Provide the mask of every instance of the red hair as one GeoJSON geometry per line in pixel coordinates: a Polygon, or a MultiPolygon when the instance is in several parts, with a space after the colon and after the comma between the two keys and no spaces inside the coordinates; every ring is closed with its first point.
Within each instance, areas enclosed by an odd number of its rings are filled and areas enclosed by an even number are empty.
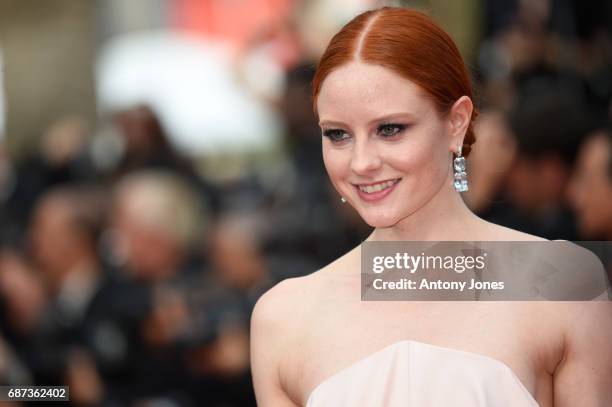
{"type": "MultiPolygon", "coordinates": [[[[410,9],[391,7],[385,7],[365,12],[357,16],[343,27],[331,40],[318,65],[313,81],[313,108],[317,114],[317,98],[324,79],[335,69],[351,61],[360,61],[385,67],[420,86],[431,98],[440,114],[446,115],[454,103],[464,94],[473,100],[470,77],[458,48],[448,33],[439,25],[424,13],[410,9]]],[[[462,152],[464,156],[468,156],[472,145],[475,141],[473,123],[479,113],[474,109],[463,143],[462,152]]]]}

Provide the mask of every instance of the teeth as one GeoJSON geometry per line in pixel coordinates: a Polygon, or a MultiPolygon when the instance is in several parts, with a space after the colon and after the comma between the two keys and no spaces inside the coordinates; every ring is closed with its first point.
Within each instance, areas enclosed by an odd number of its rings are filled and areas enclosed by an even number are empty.
{"type": "Polygon", "coordinates": [[[388,188],[394,185],[397,181],[398,180],[391,180],[385,182],[373,185],[370,185],[366,186],[360,185],[359,188],[362,192],[369,193],[374,193],[388,188]]]}

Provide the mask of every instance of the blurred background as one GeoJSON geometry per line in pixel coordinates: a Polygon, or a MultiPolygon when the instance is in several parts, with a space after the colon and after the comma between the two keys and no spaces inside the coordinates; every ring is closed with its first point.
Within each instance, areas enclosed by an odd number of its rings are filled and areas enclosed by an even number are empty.
{"type": "Polygon", "coordinates": [[[322,163],[320,131],[310,105],[310,86],[315,64],[333,33],[364,9],[387,5],[414,7],[427,11],[454,36],[471,70],[481,113],[476,129],[477,141],[468,160],[469,192],[463,196],[474,211],[487,220],[551,239],[612,241],[612,3],[604,0],[525,0],[399,1],[349,0],[0,0],[0,385],[70,385],[71,404],[82,406],[255,406],[249,370],[249,317],[259,295],[284,278],[310,274],[360,243],[371,231],[331,188],[322,163]]]}

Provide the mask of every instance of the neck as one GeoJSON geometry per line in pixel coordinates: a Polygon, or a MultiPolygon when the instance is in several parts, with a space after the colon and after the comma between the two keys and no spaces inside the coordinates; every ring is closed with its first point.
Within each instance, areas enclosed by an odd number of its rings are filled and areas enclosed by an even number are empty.
{"type": "Polygon", "coordinates": [[[376,228],[366,240],[381,241],[422,241],[469,240],[473,234],[475,223],[480,220],[466,205],[459,193],[445,182],[438,192],[426,203],[411,214],[390,227],[376,228]]]}

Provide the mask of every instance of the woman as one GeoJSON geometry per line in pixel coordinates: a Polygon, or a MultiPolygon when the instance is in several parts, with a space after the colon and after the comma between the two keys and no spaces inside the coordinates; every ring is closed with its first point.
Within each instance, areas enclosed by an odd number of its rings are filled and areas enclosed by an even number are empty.
{"type": "MultiPolygon", "coordinates": [[[[612,406],[612,356],[610,351],[612,320],[609,302],[526,302],[360,301],[360,246],[325,267],[309,276],[284,280],[265,294],[257,303],[252,319],[252,367],[255,390],[259,406],[536,406],[612,406]]],[[[475,118],[469,76],[454,42],[441,28],[421,12],[396,8],[383,8],[358,15],[332,39],[319,64],[313,84],[315,110],[319,116],[325,165],[332,183],[344,201],[353,206],[365,222],[375,228],[368,241],[482,240],[539,241],[543,239],[489,223],[477,217],[466,207],[458,191],[465,190],[465,176],[460,173],[455,181],[454,157],[467,157],[475,139],[472,126],[475,118]]]]}

